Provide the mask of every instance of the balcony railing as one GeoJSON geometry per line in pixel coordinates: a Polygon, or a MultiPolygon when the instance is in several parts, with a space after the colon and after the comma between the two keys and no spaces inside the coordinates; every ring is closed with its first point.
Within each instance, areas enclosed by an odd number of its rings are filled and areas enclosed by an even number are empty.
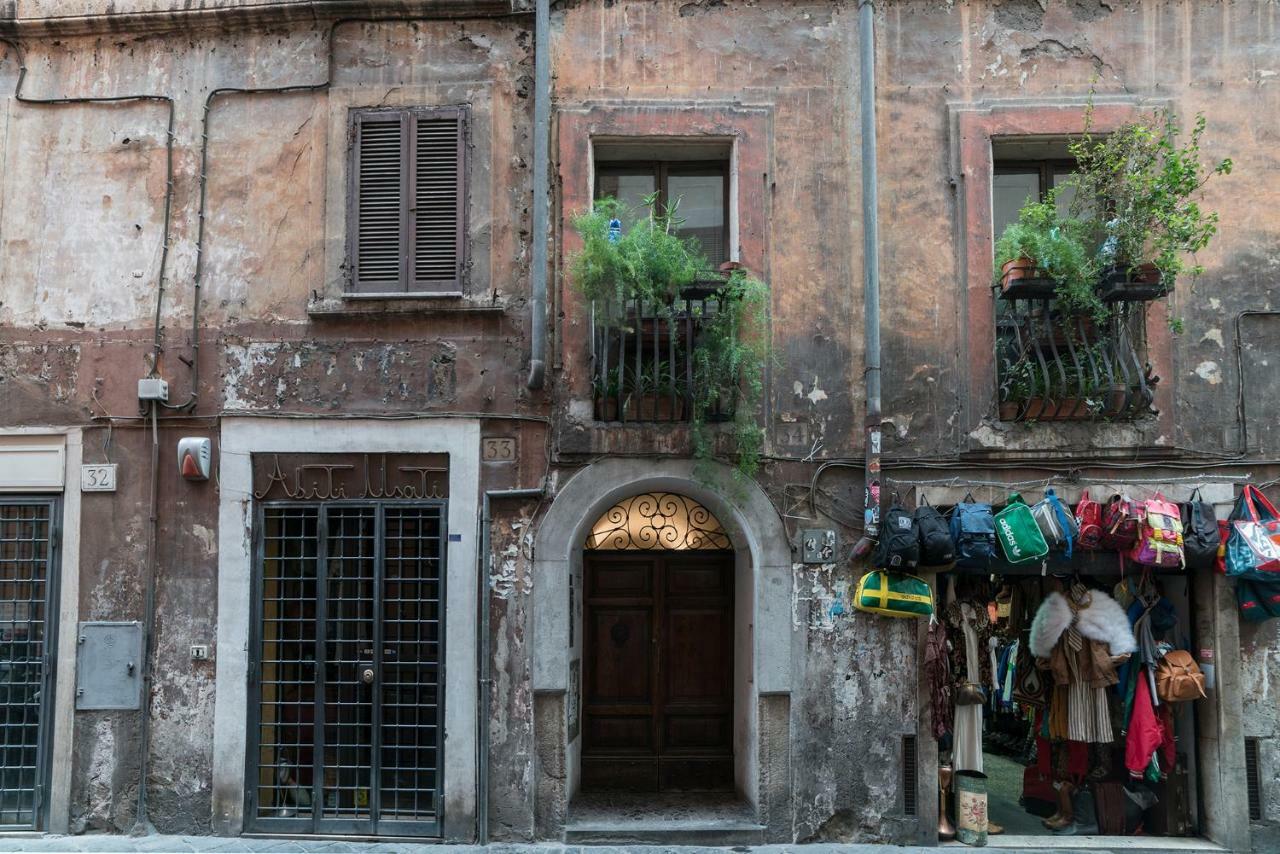
{"type": "Polygon", "coordinates": [[[1008,300],[998,319],[997,352],[999,359],[999,418],[1006,421],[1081,420],[1128,420],[1151,413],[1157,379],[1145,358],[1145,303],[1115,303],[1113,317],[1099,325],[1088,317],[1061,315],[1052,300],[1008,300]]]}
{"type": "MultiPolygon", "coordinates": [[[[685,289],[669,304],[632,299],[619,306],[611,304],[593,305],[592,372],[594,414],[598,422],[688,422],[692,416],[695,369],[692,356],[698,344],[705,321],[726,308],[717,280],[711,280],[685,289]]],[[[707,421],[725,420],[732,415],[732,392],[728,392],[707,408],[707,421]]]]}

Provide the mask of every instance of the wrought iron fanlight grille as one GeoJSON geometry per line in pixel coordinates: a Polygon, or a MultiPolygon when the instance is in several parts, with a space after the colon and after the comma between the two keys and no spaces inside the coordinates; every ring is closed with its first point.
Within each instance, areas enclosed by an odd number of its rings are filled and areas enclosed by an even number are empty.
{"type": "Polygon", "coordinates": [[[640,494],[624,499],[607,510],[595,523],[583,546],[589,550],[727,550],[733,547],[720,521],[706,508],[694,500],[679,494],[662,492],[640,494]]]}

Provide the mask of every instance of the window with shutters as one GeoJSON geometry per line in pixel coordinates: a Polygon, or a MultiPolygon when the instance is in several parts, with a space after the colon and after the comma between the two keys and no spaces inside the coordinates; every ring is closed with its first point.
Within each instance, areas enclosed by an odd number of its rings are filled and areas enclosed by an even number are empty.
{"type": "Polygon", "coordinates": [[[360,109],[351,112],[348,225],[348,292],[356,296],[443,295],[462,294],[465,261],[466,161],[466,111],[464,107],[425,107],[401,109],[360,109]]]}

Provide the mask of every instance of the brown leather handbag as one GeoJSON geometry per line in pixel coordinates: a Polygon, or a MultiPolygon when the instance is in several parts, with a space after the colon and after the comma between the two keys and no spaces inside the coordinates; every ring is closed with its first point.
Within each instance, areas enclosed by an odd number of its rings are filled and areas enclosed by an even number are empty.
{"type": "Polygon", "coordinates": [[[1206,698],[1205,685],[1205,676],[1187,650],[1172,650],[1164,654],[1162,661],[1155,666],[1155,678],[1158,698],[1165,702],[1178,702],[1206,698]]]}

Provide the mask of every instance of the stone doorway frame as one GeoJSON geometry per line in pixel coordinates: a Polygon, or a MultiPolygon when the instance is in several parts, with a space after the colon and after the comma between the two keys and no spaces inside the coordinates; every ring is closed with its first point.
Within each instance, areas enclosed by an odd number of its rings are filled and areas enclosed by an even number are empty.
{"type": "MultiPolygon", "coordinates": [[[[768,841],[790,841],[792,834],[790,795],[790,702],[793,668],[803,636],[792,623],[793,585],[791,545],[783,521],[767,496],[755,483],[730,486],[723,495],[695,478],[691,460],[612,459],[592,463],[573,474],[558,492],[535,537],[532,609],[535,754],[535,838],[562,840],[570,799],[576,790],[579,737],[569,740],[569,708],[581,686],[571,685],[572,651],[581,644],[581,584],[584,540],[599,516],[622,498],[645,492],[677,492],[702,504],[719,519],[735,548],[735,777],[742,795],[751,803],[768,841]]],[[[730,468],[715,463],[714,468],[724,484],[735,484],[730,468]]]]}

